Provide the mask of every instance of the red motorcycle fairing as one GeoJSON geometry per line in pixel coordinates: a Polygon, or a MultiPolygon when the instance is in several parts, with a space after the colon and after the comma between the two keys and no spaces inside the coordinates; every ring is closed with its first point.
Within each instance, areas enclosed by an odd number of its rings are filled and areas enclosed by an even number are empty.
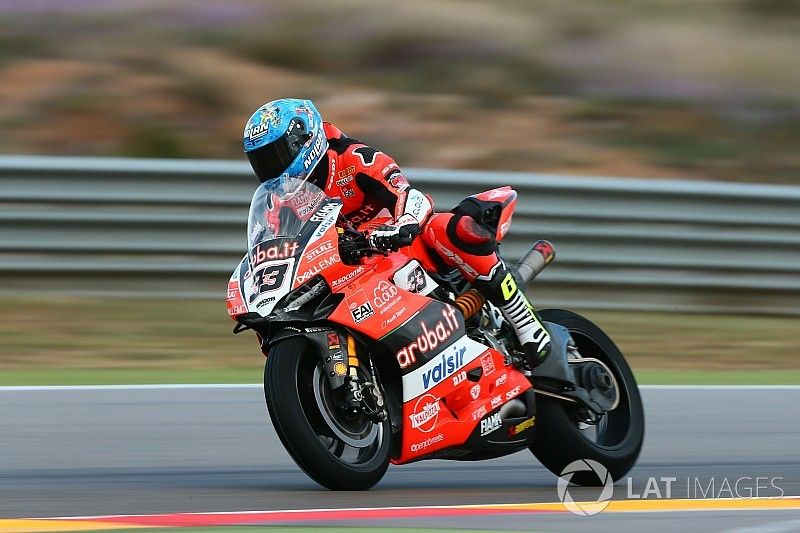
{"type": "Polygon", "coordinates": [[[243,315],[249,311],[245,302],[242,285],[244,281],[245,277],[249,277],[249,260],[246,254],[232,274],[228,282],[226,303],[229,316],[236,320],[239,315],[243,315]]]}
{"type": "MultiPolygon", "coordinates": [[[[454,306],[403,289],[391,282],[392,276],[410,262],[402,252],[371,260],[373,275],[361,277],[341,289],[347,296],[329,317],[330,321],[359,332],[381,344],[394,355],[402,375],[403,428],[400,456],[391,460],[397,464],[418,460],[434,452],[463,445],[479,431],[479,437],[493,437],[495,432],[505,427],[510,432],[513,426],[501,424],[495,412],[508,402],[532,388],[527,378],[515,369],[506,367],[503,355],[467,336],[463,316],[454,306]]],[[[509,442],[510,433],[499,441],[509,442]]]]}
{"type": "Polygon", "coordinates": [[[505,365],[503,354],[467,336],[463,315],[452,305],[424,296],[431,278],[417,271],[417,266],[435,270],[436,262],[420,241],[387,256],[373,256],[354,266],[344,264],[338,254],[338,232],[335,223],[340,208],[326,209],[312,233],[299,242],[283,239],[260,244],[264,248],[250,251],[257,259],[262,251],[265,261],[251,270],[249,256],[245,257],[231,278],[228,288],[228,310],[233,318],[248,311],[256,311],[265,316],[275,303],[264,297],[263,287],[270,289],[278,283],[272,275],[274,264],[289,264],[290,289],[296,288],[317,275],[323,276],[333,292],[346,296],[328,317],[328,321],[361,334],[387,347],[401,369],[403,416],[400,454],[391,461],[400,464],[427,458],[438,453],[469,454],[482,447],[510,444],[523,448],[528,434],[520,435],[533,426],[532,402],[528,402],[527,417],[500,417],[502,407],[533,388],[528,379],[516,369],[505,365]],[[272,268],[255,281],[262,269],[272,268]]]}

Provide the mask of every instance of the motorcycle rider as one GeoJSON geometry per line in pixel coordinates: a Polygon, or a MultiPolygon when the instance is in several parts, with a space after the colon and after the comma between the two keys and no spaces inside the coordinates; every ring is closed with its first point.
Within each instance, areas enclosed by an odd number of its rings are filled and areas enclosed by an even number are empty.
{"type": "Polygon", "coordinates": [[[518,289],[513,275],[498,254],[494,234],[470,217],[459,213],[433,213],[433,207],[428,197],[410,185],[395,161],[384,153],[357,140],[348,137],[332,124],[325,122],[311,101],[302,99],[280,99],[266,103],[252,114],[244,129],[244,150],[260,183],[283,176],[309,180],[331,197],[340,197],[343,203],[342,214],[356,226],[382,216],[390,216],[394,223],[378,225],[371,230],[368,237],[374,247],[387,251],[397,249],[398,243],[420,235],[426,245],[437,253],[445,264],[457,268],[467,280],[501,311],[516,332],[528,362],[532,367],[540,364],[550,353],[550,338],[523,292],[518,289]]]}

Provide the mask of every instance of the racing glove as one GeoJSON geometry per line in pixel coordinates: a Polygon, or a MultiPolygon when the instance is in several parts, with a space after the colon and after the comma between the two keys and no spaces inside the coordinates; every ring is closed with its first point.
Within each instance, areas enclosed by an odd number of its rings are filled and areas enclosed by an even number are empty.
{"type": "Polygon", "coordinates": [[[394,251],[401,247],[410,245],[415,237],[420,233],[420,224],[412,217],[404,215],[394,224],[385,224],[378,226],[371,231],[368,238],[371,246],[377,249],[387,251],[394,251]]]}

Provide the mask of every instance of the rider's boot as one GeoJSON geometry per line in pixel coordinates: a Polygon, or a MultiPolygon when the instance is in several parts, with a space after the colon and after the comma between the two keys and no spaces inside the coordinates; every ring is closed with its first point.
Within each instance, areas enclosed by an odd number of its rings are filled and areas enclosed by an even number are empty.
{"type": "Polygon", "coordinates": [[[489,301],[499,308],[506,319],[512,326],[517,335],[528,363],[533,367],[540,365],[550,353],[551,348],[550,337],[522,290],[518,288],[517,283],[512,273],[501,260],[488,276],[480,276],[475,280],[474,285],[489,301]]]}

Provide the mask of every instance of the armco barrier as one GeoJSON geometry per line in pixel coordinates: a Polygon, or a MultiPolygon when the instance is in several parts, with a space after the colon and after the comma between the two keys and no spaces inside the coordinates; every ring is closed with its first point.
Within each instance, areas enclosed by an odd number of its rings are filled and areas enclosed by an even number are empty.
{"type": "MultiPolygon", "coordinates": [[[[537,279],[531,293],[537,305],[652,310],[800,314],[800,188],[712,182],[575,177],[554,175],[422,169],[406,169],[412,183],[433,196],[440,211],[450,208],[466,195],[504,184],[512,185],[521,196],[510,234],[502,248],[503,256],[515,260],[534,239],[545,238],[556,244],[557,260],[537,279]]],[[[246,162],[226,161],[0,156],[0,291],[9,294],[84,294],[222,298],[229,273],[244,253],[247,207],[256,183],[246,162]]]]}

